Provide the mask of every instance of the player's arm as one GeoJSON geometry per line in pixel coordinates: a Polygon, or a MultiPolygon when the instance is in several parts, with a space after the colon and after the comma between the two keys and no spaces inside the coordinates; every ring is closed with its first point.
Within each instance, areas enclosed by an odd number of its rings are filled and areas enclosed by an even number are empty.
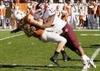
{"type": "Polygon", "coordinates": [[[40,26],[44,23],[40,21],[34,19],[32,15],[28,15],[27,21],[32,24],[38,26],[40,26]]]}
{"type": "Polygon", "coordinates": [[[28,17],[28,21],[32,24],[40,27],[41,28],[47,28],[53,26],[51,25],[53,20],[51,17],[47,19],[49,20],[45,23],[47,24],[43,24],[43,21],[37,20],[34,19],[33,16],[29,15],[28,17]]]}

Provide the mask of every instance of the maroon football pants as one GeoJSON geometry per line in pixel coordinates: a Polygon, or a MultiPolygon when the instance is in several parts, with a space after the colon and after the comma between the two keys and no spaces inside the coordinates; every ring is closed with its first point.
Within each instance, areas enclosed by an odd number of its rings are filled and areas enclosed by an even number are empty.
{"type": "Polygon", "coordinates": [[[61,35],[67,39],[67,42],[65,46],[69,48],[73,51],[77,53],[79,50],[80,45],[75,32],[74,32],[72,27],[68,24],[66,24],[66,25],[63,29],[63,33],[61,35]]]}

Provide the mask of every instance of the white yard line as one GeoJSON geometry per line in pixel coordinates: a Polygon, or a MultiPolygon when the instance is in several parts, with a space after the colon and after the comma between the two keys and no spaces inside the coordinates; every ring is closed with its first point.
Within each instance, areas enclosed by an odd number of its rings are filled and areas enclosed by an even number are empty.
{"type": "Polygon", "coordinates": [[[23,33],[20,34],[11,36],[3,38],[0,39],[0,41],[12,38],[19,36],[24,35],[23,33]]]}
{"type": "Polygon", "coordinates": [[[74,29],[74,31],[95,31],[100,32],[100,29],[95,30],[93,29],[83,29],[77,30],[79,29],[74,29]]]}
{"type": "Polygon", "coordinates": [[[80,34],[80,36],[100,36],[100,34],[80,34]]]}
{"type": "Polygon", "coordinates": [[[11,29],[0,29],[0,31],[11,31],[11,29]]]}
{"type": "Polygon", "coordinates": [[[86,34],[80,34],[80,36],[89,36],[86,34]]]}
{"type": "Polygon", "coordinates": [[[99,49],[98,47],[91,57],[91,60],[94,60],[96,58],[100,51],[100,47],[99,49]]]}

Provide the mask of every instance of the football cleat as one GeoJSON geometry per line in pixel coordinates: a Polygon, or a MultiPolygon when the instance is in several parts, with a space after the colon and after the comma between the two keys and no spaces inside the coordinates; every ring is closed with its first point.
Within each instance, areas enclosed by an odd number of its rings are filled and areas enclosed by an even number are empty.
{"type": "Polygon", "coordinates": [[[96,67],[96,66],[92,60],[87,60],[87,61],[84,65],[82,71],[88,71],[88,70],[90,67],[90,65],[94,67],[95,69],[96,67]]]}
{"type": "Polygon", "coordinates": [[[64,50],[62,51],[61,52],[63,60],[64,61],[68,61],[72,59],[67,55],[65,51],[64,50]]]}
{"type": "Polygon", "coordinates": [[[96,66],[93,61],[94,60],[91,60],[88,56],[84,55],[82,59],[83,59],[84,66],[85,64],[89,69],[90,67],[90,65],[95,68],[96,68],[96,66]]]}
{"type": "Polygon", "coordinates": [[[52,57],[51,56],[50,61],[51,61],[58,66],[60,66],[57,59],[55,59],[52,57]]]}
{"type": "Polygon", "coordinates": [[[66,61],[64,62],[71,60],[71,58],[70,57],[66,55],[62,55],[63,59],[63,61],[66,61]]]}

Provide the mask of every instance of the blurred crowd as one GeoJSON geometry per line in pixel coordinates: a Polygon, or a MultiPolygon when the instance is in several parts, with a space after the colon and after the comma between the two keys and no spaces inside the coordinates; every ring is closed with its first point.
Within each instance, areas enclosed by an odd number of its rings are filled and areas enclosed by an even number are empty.
{"type": "MultiPolygon", "coordinates": [[[[42,8],[43,5],[43,9],[46,9],[46,7],[50,6],[54,9],[56,10],[56,15],[58,16],[69,24],[75,29],[100,29],[100,6],[99,2],[98,2],[91,0],[90,1],[89,3],[84,3],[80,1],[80,0],[75,3],[72,3],[69,1],[62,3],[54,3],[47,1],[49,0],[45,0],[40,4],[42,8]]],[[[29,12],[30,11],[34,12],[34,8],[33,8],[34,6],[33,5],[40,3],[35,1],[30,1],[26,3],[15,3],[7,1],[0,1],[0,28],[7,29],[7,28],[11,29],[15,29],[17,27],[16,23],[17,23],[15,18],[14,15],[15,11],[18,10],[23,11],[25,14],[29,12]]]]}

